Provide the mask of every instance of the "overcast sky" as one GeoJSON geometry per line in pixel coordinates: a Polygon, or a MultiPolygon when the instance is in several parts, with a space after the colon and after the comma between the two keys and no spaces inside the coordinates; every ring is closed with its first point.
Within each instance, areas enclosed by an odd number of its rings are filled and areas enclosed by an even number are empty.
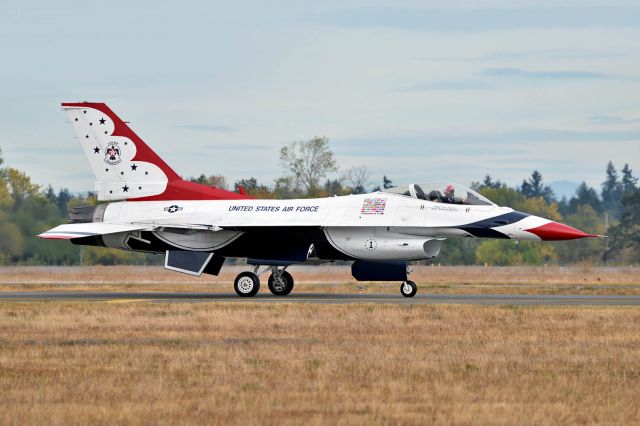
{"type": "Polygon", "coordinates": [[[426,1],[252,1],[101,2],[63,1],[2,2],[0,17],[0,144],[7,164],[26,171],[38,183],[84,191],[93,189],[93,175],[59,107],[61,101],[104,101],[181,175],[223,174],[229,181],[254,176],[267,185],[282,172],[277,155],[282,144],[327,135],[341,167],[365,164],[370,167],[374,184],[386,173],[397,184],[415,181],[453,181],[465,184],[489,174],[514,185],[538,168],[547,182],[568,180],[600,185],[608,159],[620,167],[627,162],[640,173],[640,7],[636,1],[553,1],[430,2],[426,1]]]}

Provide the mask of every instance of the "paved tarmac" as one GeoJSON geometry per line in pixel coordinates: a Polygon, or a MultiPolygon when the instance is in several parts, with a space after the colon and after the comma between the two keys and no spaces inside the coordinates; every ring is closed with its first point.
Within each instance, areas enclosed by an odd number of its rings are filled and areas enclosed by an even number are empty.
{"type": "Polygon", "coordinates": [[[262,293],[252,298],[242,298],[232,293],[172,292],[100,292],[71,291],[67,292],[0,292],[0,302],[15,301],[90,301],[120,303],[148,301],[149,302],[247,302],[270,303],[309,303],[332,304],[358,303],[407,304],[461,304],[484,305],[627,305],[640,306],[640,295],[558,295],[524,294],[418,294],[412,298],[406,298],[398,294],[371,294],[365,293],[351,294],[293,293],[285,297],[275,297],[268,293],[262,293]]]}

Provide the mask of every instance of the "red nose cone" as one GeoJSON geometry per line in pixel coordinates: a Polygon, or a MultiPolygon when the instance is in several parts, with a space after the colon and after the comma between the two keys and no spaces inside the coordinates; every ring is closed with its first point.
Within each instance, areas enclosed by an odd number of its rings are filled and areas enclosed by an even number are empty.
{"type": "Polygon", "coordinates": [[[552,241],[577,239],[587,237],[597,237],[597,235],[589,234],[566,225],[556,222],[550,222],[546,224],[535,228],[524,230],[536,235],[543,240],[552,241]]]}

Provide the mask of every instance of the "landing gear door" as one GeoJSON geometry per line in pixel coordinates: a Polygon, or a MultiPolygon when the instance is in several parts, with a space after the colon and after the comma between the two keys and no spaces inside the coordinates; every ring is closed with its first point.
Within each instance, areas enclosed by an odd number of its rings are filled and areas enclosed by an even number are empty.
{"type": "Polygon", "coordinates": [[[166,269],[191,275],[200,276],[203,272],[213,257],[214,253],[208,252],[182,251],[173,250],[167,250],[165,256],[165,262],[164,267],[166,269]]]}

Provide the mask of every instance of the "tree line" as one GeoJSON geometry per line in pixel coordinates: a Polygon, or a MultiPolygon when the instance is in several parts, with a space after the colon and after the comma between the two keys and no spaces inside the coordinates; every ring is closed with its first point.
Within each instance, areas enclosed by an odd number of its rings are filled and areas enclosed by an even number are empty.
{"type": "MultiPolygon", "coordinates": [[[[610,161],[605,170],[605,178],[599,190],[582,182],[571,198],[558,199],[537,170],[516,186],[509,186],[488,174],[480,181],[470,183],[472,187],[497,204],[565,223],[590,233],[609,235],[608,239],[586,239],[568,242],[546,243],[452,238],[445,241],[437,263],[452,265],[488,264],[493,265],[585,264],[635,264],[640,260],[640,192],[637,179],[627,163],[619,172],[610,161]]],[[[95,247],[78,247],[63,241],[41,241],[35,235],[67,221],[68,212],[75,206],[97,204],[95,193],[74,194],[66,189],[55,190],[51,185],[44,187],[34,183],[24,172],[5,165],[0,148],[0,265],[66,265],[89,264],[160,264],[159,256],[95,247]]],[[[379,185],[372,185],[369,169],[364,165],[341,170],[327,138],[318,137],[305,141],[299,141],[281,147],[279,157],[284,173],[270,184],[260,183],[254,176],[241,179],[230,186],[223,175],[205,174],[189,179],[194,182],[241,192],[259,198],[303,198],[366,193],[394,187],[392,180],[385,175],[379,185]]]]}

